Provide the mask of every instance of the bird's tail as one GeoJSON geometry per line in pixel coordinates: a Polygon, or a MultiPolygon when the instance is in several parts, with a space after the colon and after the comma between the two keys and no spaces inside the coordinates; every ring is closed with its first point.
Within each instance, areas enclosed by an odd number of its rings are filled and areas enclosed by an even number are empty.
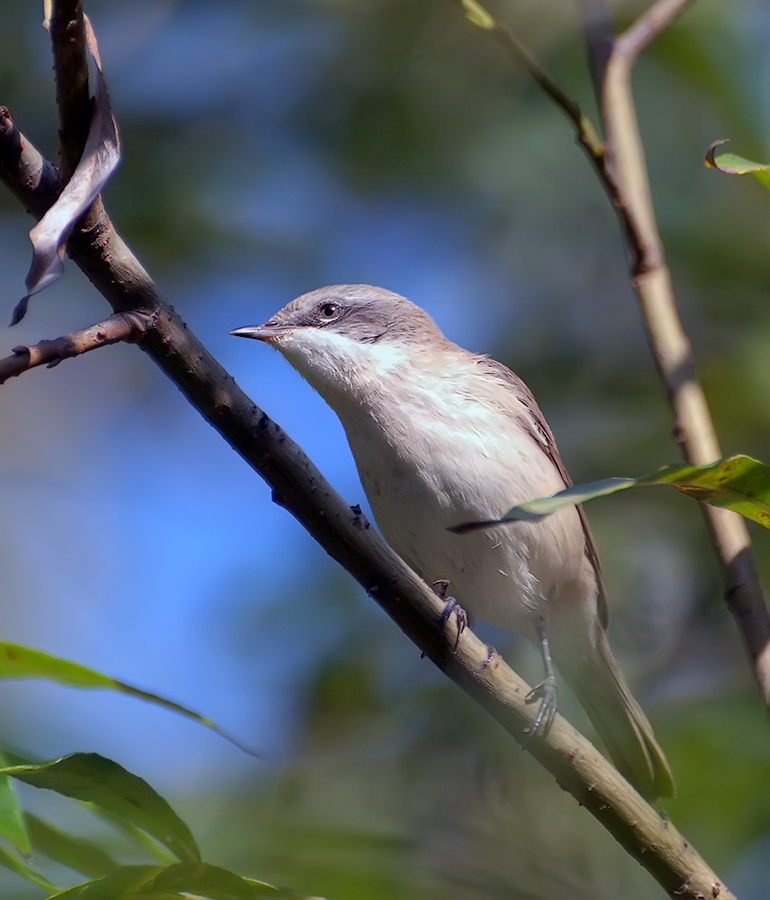
{"type": "Polygon", "coordinates": [[[576,652],[573,646],[568,653],[558,653],[556,661],[587,713],[617,768],[648,801],[663,797],[673,797],[675,792],[673,777],[665,756],[654,735],[651,724],[640,706],[633,696],[611,652],[603,630],[597,623],[595,645],[584,652],[576,652]]]}

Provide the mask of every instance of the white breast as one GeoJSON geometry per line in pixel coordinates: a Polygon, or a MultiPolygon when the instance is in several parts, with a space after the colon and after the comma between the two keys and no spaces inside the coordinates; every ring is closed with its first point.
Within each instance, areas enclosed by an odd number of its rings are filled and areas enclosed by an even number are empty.
{"type": "Polygon", "coordinates": [[[388,542],[429,582],[441,579],[450,581],[449,592],[476,617],[532,636],[534,621],[578,578],[584,558],[584,539],[576,511],[568,510],[536,524],[518,523],[463,535],[451,534],[447,527],[469,521],[498,517],[518,502],[552,494],[564,486],[560,475],[540,444],[522,427],[509,405],[519,402],[514,394],[477,368],[470,353],[443,354],[443,368],[407,361],[397,347],[370,345],[351,392],[326,396],[343,423],[365,489],[378,524],[388,542]]]}

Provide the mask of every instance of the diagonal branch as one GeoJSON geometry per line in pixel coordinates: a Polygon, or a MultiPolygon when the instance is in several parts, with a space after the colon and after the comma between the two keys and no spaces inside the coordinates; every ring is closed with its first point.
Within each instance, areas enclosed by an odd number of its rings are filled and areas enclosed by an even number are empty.
{"type": "Polygon", "coordinates": [[[455,0],[463,9],[469,21],[494,37],[529,74],[572,123],[579,143],[594,166],[601,168],[604,155],[602,143],[591,121],[582,111],[579,105],[517,39],[512,31],[492,17],[484,7],[476,0],[455,0]]]}
{"type": "MultiPolygon", "coordinates": [[[[606,149],[593,123],[580,107],[517,39],[512,30],[495,19],[488,12],[477,0],[456,0],[464,9],[467,18],[476,26],[486,31],[506,48],[515,61],[526,70],[572,124],[578,144],[585,154],[617,213],[627,246],[634,259],[638,260],[642,254],[641,248],[635,246],[636,236],[628,224],[624,208],[625,202],[620,192],[607,159],[606,149]]],[[[585,24],[589,43],[589,60],[595,84],[602,84],[612,44],[607,34],[607,21],[599,19],[597,10],[595,22],[585,24]]],[[[582,0],[586,8],[600,7],[602,0],[582,0]]]]}
{"type": "Polygon", "coordinates": [[[12,355],[0,360],[0,385],[10,378],[42,365],[52,368],[64,360],[98,348],[119,342],[138,342],[151,325],[151,318],[145,314],[137,312],[117,313],[102,321],[86,328],[59,337],[53,340],[44,340],[33,346],[22,345],[13,348],[12,355]]]}
{"type": "MultiPolygon", "coordinates": [[[[720,900],[735,899],[687,841],[628,785],[614,767],[578,732],[558,715],[547,737],[530,735],[535,711],[526,701],[530,687],[468,629],[458,635],[452,619],[445,635],[440,627],[444,605],[389,547],[355,507],[348,506],[296,444],[246,396],[167,303],[105,214],[94,227],[71,237],[68,252],[117,312],[134,311],[151,314],[151,322],[138,346],[151,357],[200,413],[272,488],[274,500],[293,514],[334,559],[344,566],[426,656],[481,705],[569,791],[669,893],[687,900],[719,895],[720,900]]],[[[38,189],[13,182],[14,158],[21,173],[28,167],[27,155],[40,156],[18,133],[0,141],[0,174],[27,207],[40,208],[42,200],[30,196],[38,189]],[[18,146],[23,148],[20,158],[12,156],[18,146]]]]}

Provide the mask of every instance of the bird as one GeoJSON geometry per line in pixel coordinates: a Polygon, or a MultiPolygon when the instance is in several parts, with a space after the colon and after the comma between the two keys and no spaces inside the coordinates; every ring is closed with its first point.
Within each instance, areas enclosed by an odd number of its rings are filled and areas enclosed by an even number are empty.
{"type": "Polygon", "coordinates": [[[618,769],[648,801],[675,794],[672,772],[646,715],[632,694],[607,642],[608,608],[597,549],[582,506],[564,509],[539,522],[517,521],[460,534],[449,530],[468,522],[498,519],[515,504],[556,493],[572,484],[551,431],[528,386],[507,367],[485,355],[470,352],[446,338],[427,312],[401,295],[373,285],[330,285],[296,297],[262,324],[234,329],[232,335],[260,340],[277,349],[331,407],[341,421],[377,525],[390,546],[429,584],[446,584],[453,600],[472,617],[520,633],[542,648],[546,676],[529,698],[542,700],[532,730],[548,731],[556,711],[556,677],[551,657],[584,708],[618,769]]]}

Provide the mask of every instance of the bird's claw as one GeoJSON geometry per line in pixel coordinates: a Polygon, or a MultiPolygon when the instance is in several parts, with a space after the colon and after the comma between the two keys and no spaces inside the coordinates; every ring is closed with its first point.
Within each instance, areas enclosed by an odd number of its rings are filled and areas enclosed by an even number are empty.
{"type": "Polygon", "coordinates": [[[450,581],[443,579],[439,579],[431,583],[431,587],[436,595],[440,600],[446,600],[450,581]]]}
{"type": "Polygon", "coordinates": [[[447,596],[448,581],[441,580],[433,583],[432,587],[436,590],[437,596],[445,602],[444,610],[442,612],[439,625],[439,630],[443,632],[452,613],[455,613],[457,631],[454,642],[453,652],[457,650],[460,636],[470,622],[469,616],[467,612],[454,597],[447,596]]]}
{"type": "Polygon", "coordinates": [[[540,700],[540,704],[537,713],[529,731],[531,735],[539,734],[545,738],[552,726],[557,713],[557,700],[556,681],[555,677],[549,675],[529,692],[525,699],[526,703],[530,704],[540,700]]]}

